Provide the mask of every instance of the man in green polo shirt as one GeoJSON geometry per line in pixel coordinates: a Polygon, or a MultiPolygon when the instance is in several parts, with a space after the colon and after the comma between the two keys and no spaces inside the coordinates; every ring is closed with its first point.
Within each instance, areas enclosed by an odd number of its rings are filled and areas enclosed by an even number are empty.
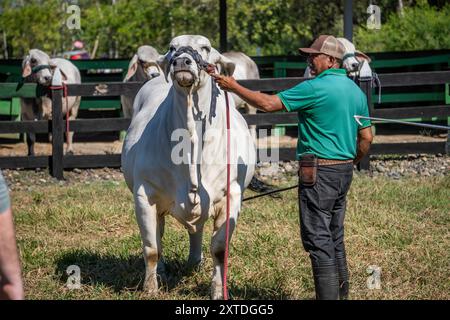
{"type": "Polygon", "coordinates": [[[368,152],[372,141],[371,121],[364,121],[360,126],[354,119],[355,115],[369,116],[366,97],[357,85],[347,77],[344,69],[340,69],[344,49],[334,36],[322,35],[308,48],[299,48],[301,52],[308,54],[308,64],[315,79],[305,81],[292,88],[274,95],[270,95],[250,90],[239,85],[234,78],[214,74],[212,69],[208,71],[215,80],[221,89],[235,93],[248,103],[266,112],[272,112],[284,110],[298,112],[299,130],[297,149],[297,156],[300,161],[300,173],[299,202],[301,235],[303,246],[310,256],[312,265],[316,295],[316,299],[346,299],[348,295],[348,274],[344,241],[344,221],[346,205],[346,196],[352,180],[353,165],[358,163],[368,152]]]}

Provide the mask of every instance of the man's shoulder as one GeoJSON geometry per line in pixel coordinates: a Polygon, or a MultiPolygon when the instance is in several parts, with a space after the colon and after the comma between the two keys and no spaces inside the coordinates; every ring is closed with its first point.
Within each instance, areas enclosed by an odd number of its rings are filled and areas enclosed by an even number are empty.
{"type": "Polygon", "coordinates": [[[311,80],[306,80],[301,82],[294,86],[290,88],[280,92],[279,94],[282,94],[286,92],[291,93],[313,92],[314,90],[313,84],[311,82],[315,79],[309,79],[311,80]]]}
{"type": "Polygon", "coordinates": [[[340,84],[341,83],[344,87],[345,85],[346,89],[351,90],[360,95],[364,95],[364,93],[356,82],[350,78],[346,76],[347,77],[342,77],[340,84]]]}

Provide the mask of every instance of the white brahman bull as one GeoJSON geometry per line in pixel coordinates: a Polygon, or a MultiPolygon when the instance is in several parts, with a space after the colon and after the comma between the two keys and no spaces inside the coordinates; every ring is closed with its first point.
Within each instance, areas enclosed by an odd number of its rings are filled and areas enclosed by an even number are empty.
{"type": "MultiPolygon", "coordinates": [[[[162,253],[161,240],[164,228],[164,216],[171,213],[187,230],[190,238],[189,267],[199,264],[202,259],[202,237],[204,224],[210,216],[214,219],[214,229],[210,247],[214,266],[211,289],[211,298],[219,299],[223,298],[222,285],[224,263],[226,207],[226,150],[227,140],[225,95],[203,69],[206,63],[221,65],[224,72],[233,74],[234,63],[214,49],[207,38],[197,35],[184,35],[176,37],[171,41],[169,50],[159,61],[166,78],[170,77],[173,83],[164,83],[162,77],[154,79],[143,86],[136,96],[134,107],[135,114],[129,127],[122,151],[122,167],[127,185],[134,194],[135,211],[142,239],[146,272],[144,289],[153,294],[157,292],[157,265],[162,253]]],[[[241,207],[242,194],[253,176],[256,159],[256,149],[245,120],[234,107],[233,99],[230,98],[231,147],[230,160],[231,165],[230,186],[230,236],[234,230],[241,207]]]]}
{"type": "MultiPolygon", "coordinates": [[[[354,44],[345,38],[336,38],[341,44],[344,48],[344,55],[342,61],[342,67],[347,70],[347,75],[354,78],[354,77],[358,76],[359,70],[362,68],[363,64],[367,64],[365,67],[370,68],[369,64],[371,60],[367,55],[360,51],[355,49],[354,44]]],[[[304,73],[304,77],[310,77],[314,76],[314,72],[311,72],[312,65],[308,65],[304,73]]]]}
{"type": "Polygon", "coordinates": [[[371,60],[367,55],[360,51],[355,48],[354,44],[345,38],[337,38],[338,41],[344,46],[345,50],[344,56],[342,60],[342,65],[344,69],[346,69],[348,76],[354,77],[358,75],[358,72],[361,68],[363,64],[367,63],[367,67],[371,60]]]}
{"type": "MultiPolygon", "coordinates": [[[[156,49],[152,47],[147,45],[143,45],[138,48],[137,52],[130,61],[127,73],[123,81],[124,82],[130,82],[134,81],[139,82],[144,82],[152,79],[159,76],[161,72],[160,68],[157,63],[158,58],[160,56],[156,49]]],[[[121,102],[123,113],[124,118],[132,118],[133,114],[133,108],[134,96],[125,95],[121,95],[121,102]]]]}
{"type": "MultiPolygon", "coordinates": [[[[222,54],[236,64],[235,70],[232,76],[237,80],[256,79],[260,79],[258,67],[256,63],[248,56],[241,52],[230,51],[222,54]]],[[[236,94],[232,93],[231,95],[233,98],[237,109],[243,108],[247,114],[257,114],[257,109],[247,103],[236,94]]],[[[257,137],[256,134],[256,126],[251,124],[250,129],[251,134],[255,141],[257,137]]]]}
{"type": "MultiPolygon", "coordinates": [[[[55,68],[58,67],[61,72],[63,84],[81,84],[81,77],[78,68],[69,61],[61,58],[55,58],[51,59],[47,54],[40,50],[36,49],[31,49],[28,54],[24,59],[22,63],[22,77],[25,82],[34,82],[44,86],[50,86],[55,68]]],[[[21,98],[21,114],[22,120],[35,120],[50,119],[52,114],[52,102],[50,98],[46,96],[36,98],[21,98]]],[[[66,98],[62,98],[62,111],[65,117],[69,111],[69,119],[74,120],[77,116],[80,103],[82,97],[76,96],[69,96],[66,104],[66,98]]],[[[28,155],[34,155],[35,133],[28,133],[27,137],[28,155]]],[[[69,132],[67,143],[67,153],[73,153],[73,132],[69,132]]]]}

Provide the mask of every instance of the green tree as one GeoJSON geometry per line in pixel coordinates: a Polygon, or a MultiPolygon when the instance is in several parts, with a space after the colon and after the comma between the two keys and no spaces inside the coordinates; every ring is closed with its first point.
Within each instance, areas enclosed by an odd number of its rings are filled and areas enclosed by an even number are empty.
{"type": "MultiPolygon", "coordinates": [[[[21,58],[31,48],[39,48],[53,55],[71,49],[74,40],[80,39],[85,42],[87,50],[91,52],[97,42],[96,57],[131,57],[139,46],[145,44],[152,45],[162,53],[166,52],[169,41],[175,36],[182,34],[201,34],[209,38],[214,47],[219,48],[219,0],[24,0],[2,0],[0,4],[0,39],[5,38],[8,47],[9,57],[21,58]],[[81,30],[71,30],[65,26],[69,15],[66,11],[68,4],[77,3],[81,9],[81,30]]],[[[343,0],[318,1],[314,0],[228,0],[228,46],[230,50],[239,50],[251,55],[276,55],[297,54],[297,47],[309,45],[319,34],[331,34],[343,37],[343,0]]],[[[355,39],[357,47],[366,51],[428,49],[441,48],[448,48],[448,27],[449,6],[444,0],[405,0],[401,1],[385,0],[355,1],[353,7],[353,18],[355,25],[355,39]],[[366,11],[369,3],[380,5],[382,29],[377,32],[365,28],[368,15],[366,11]],[[400,2],[405,8],[402,15],[396,13],[400,2]]],[[[0,58],[4,53],[3,41],[0,41],[0,58]]]]}
{"type": "Polygon", "coordinates": [[[420,50],[433,49],[450,49],[450,25],[449,21],[450,11],[450,3],[438,8],[430,5],[425,1],[418,1],[417,6],[404,8],[403,14],[391,13],[388,17],[386,22],[381,24],[381,30],[371,30],[363,25],[356,28],[355,37],[355,43],[361,50],[369,52],[394,51],[420,50]]]}

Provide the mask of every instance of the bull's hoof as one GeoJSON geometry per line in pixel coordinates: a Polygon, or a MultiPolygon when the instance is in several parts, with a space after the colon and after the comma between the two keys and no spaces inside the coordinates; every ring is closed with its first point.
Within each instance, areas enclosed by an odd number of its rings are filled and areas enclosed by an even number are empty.
{"type": "Polygon", "coordinates": [[[202,258],[194,260],[195,259],[189,259],[186,264],[186,269],[192,271],[199,271],[203,265],[204,260],[202,258]]]}
{"type": "Polygon", "coordinates": [[[73,150],[68,150],[66,153],[66,155],[73,155],[74,154],[73,150]]]}
{"type": "Polygon", "coordinates": [[[220,285],[212,284],[211,291],[211,299],[214,300],[223,300],[223,287],[220,285]]]}
{"type": "Polygon", "coordinates": [[[143,291],[147,293],[148,295],[153,297],[158,295],[158,286],[156,278],[150,281],[146,281],[144,282],[143,291]]]}
{"type": "Polygon", "coordinates": [[[163,285],[168,283],[168,276],[167,276],[165,263],[160,260],[157,265],[157,272],[159,281],[161,285],[163,285]]]}

